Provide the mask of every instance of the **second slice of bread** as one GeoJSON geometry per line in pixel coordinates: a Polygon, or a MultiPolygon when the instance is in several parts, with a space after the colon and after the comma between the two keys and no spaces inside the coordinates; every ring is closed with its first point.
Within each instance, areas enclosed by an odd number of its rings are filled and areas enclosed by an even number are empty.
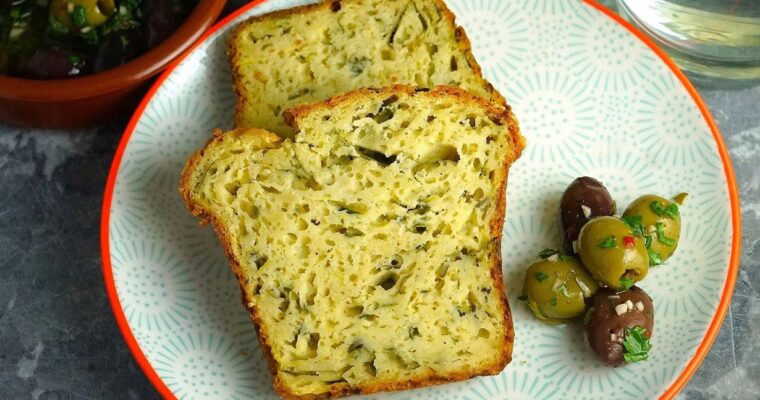
{"type": "Polygon", "coordinates": [[[364,87],[404,84],[425,87],[444,85],[458,86],[499,105],[505,105],[503,97],[481,76],[481,71],[470,50],[470,44],[463,29],[457,26],[453,15],[442,0],[330,0],[317,4],[289,9],[251,18],[237,26],[230,39],[229,50],[235,91],[237,96],[236,126],[263,128],[288,138],[294,131],[283,121],[282,112],[295,105],[320,100],[345,92],[364,87]]]}
{"type": "Polygon", "coordinates": [[[286,112],[288,123],[298,132],[293,141],[259,129],[238,129],[227,133],[217,132],[210,142],[187,161],[179,189],[192,213],[213,224],[226,250],[272,372],[275,389],[286,399],[312,399],[424,386],[500,372],[510,360],[514,335],[502,279],[500,251],[508,167],[519,156],[524,144],[512,112],[456,88],[442,87],[430,91],[401,86],[380,89],[362,89],[319,103],[301,106],[286,112]]]}

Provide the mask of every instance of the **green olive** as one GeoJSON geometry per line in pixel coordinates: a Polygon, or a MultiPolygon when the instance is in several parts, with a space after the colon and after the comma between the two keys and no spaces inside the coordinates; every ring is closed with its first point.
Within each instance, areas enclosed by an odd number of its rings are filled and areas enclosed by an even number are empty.
{"type": "Polygon", "coordinates": [[[547,258],[536,262],[530,265],[527,270],[523,290],[522,298],[534,314],[541,320],[548,323],[561,323],[580,316],[584,314],[586,299],[594,295],[599,287],[591,276],[583,267],[577,258],[561,255],[555,253],[547,258]]]}
{"type": "Polygon", "coordinates": [[[578,248],[580,259],[593,277],[609,287],[618,290],[623,290],[643,279],[647,275],[649,262],[647,250],[643,239],[636,236],[630,226],[617,217],[598,217],[588,222],[581,230],[578,241],[578,248]]]}
{"type": "MultiPolygon", "coordinates": [[[[678,205],[674,202],[655,195],[644,195],[632,202],[624,213],[624,218],[631,224],[640,224],[645,236],[649,236],[646,240],[649,244],[650,265],[657,265],[665,261],[672,256],[678,245],[681,227],[681,220],[678,205]]],[[[684,194],[678,196],[683,199],[684,194]]]]}
{"type": "Polygon", "coordinates": [[[49,12],[56,22],[68,29],[80,29],[88,27],[95,27],[104,23],[115,13],[116,9],[114,0],[51,0],[49,8],[49,12]],[[80,22],[75,15],[80,7],[82,8],[84,20],[80,22]]]}

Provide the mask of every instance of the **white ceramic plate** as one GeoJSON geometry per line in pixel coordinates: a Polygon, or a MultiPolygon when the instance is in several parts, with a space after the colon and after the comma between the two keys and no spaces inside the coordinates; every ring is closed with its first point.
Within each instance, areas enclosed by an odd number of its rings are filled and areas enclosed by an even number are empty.
{"type": "MultiPolygon", "coordinates": [[[[680,73],[644,40],[594,4],[563,0],[448,0],[452,9],[468,32],[486,76],[511,102],[529,145],[510,173],[507,220],[504,229],[503,266],[514,318],[516,338],[513,361],[500,375],[432,388],[382,395],[394,399],[467,399],[522,398],[575,399],[672,397],[687,381],[713,341],[730,298],[737,267],[739,215],[735,183],[722,141],[701,101],[680,73]],[[616,369],[601,367],[584,344],[579,327],[541,325],[518,300],[524,269],[540,249],[560,244],[554,221],[559,195],[570,181],[580,175],[591,175],[605,182],[621,208],[640,194],[655,193],[668,196],[685,190],[691,194],[682,211],[684,228],[678,253],[664,266],[656,267],[641,285],[654,298],[656,327],[650,360],[616,369]]],[[[186,158],[209,138],[212,127],[231,128],[234,103],[224,41],[234,23],[252,15],[304,3],[290,0],[270,0],[242,11],[222,22],[196,47],[157,82],[136,113],[117,152],[106,191],[103,212],[102,242],[105,278],[117,320],[134,355],[159,392],[165,396],[191,399],[255,399],[276,397],[251,324],[240,302],[238,287],[212,229],[200,229],[184,207],[177,190],[179,174],[186,158]]]]}

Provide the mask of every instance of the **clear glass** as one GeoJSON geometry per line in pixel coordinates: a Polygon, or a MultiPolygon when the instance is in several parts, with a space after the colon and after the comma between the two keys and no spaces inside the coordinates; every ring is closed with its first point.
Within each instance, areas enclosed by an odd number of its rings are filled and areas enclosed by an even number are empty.
{"type": "Polygon", "coordinates": [[[760,81],[760,0],[617,0],[620,14],[646,33],[665,50],[684,71],[692,77],[754,83],[760,81]]]}

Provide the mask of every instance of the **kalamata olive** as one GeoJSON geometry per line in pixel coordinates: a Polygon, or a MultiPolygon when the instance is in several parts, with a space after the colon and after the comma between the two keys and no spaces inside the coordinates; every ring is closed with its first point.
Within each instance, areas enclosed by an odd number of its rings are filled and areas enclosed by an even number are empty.
{"type": "Polygon", "coordinates": [[[577,240],[581,228],[592,218],[600,216],[609,216],[615,214],[616,208],[615,203],[604,185],[596,179],[584,176],[576,179],[568,186],[561,198],[559,211],[562,233],[566,250],[571,251],[573,241],[577,240]]]}
{"type": "Polygon", "coordinates": [[[626,210],[623,216],[639,235],[645,237],[649,254],[650,265],[657,265],[666,261],[675,251],[678,245],[681,228],[681,219],[678,205],[675,201],[671,201],[655,195],[644,195],[633,201],[626,210]]]}
{"type": "Polygon", "coordinates": [[[148,48],[153,48],[173,33],[184,19],[184,16],[173,7],[174,2],[171,0],[155,0],[144,2],[147,27],[147,44],[148,48]]]}
{"type": "Polygon", "coordinates": [[[18,75],[23,77],[37,79],[57,79],[70,77],[79,75],[85,72],[86,64],[84,56],[78,53],[67,50],[53,49],[42,48],[44,49],[38,49],[28,58],[22,63],[18,75]]]}
{"type": "Polygon", "coordinates": [[[654,310],[652,301],[648,294],[635,286],[623,292],[617,292],[608,288],[599,289],[592,299],[591,304],[584,319],[586,337],[589,345],[602,363],[611,366],[618,366],[626,362],[633,362],[646,359],[649,348],[648,339],[653,335],[654,319],[654,310]]]}
{"type": "Polygon", "coordinates": [[[131,30],[114,32],[106,36],[99,45],[95,53],[93,63],[93,71],[98,72],[118,66],[125,63],[140,54],[144,51],[144,45],[141,39],[141,34],[137,28],[131,30]]]}
{"type": "Polygon", "coordinates": [[[550,255],[546,253],[546,258],[538,261],[530,265],[526,272],[522,298],[537,318],[549,323],[560,323],[581,316],[585,309],[585,300],[593,295],[598,290],[598,285],[575,257],[560,255],[555,252],[550,255]]]}
{"type": "Polygon", "coordinates": [[[606,216],[592,219],[581,230],[578,241],[578,249],[580,258],[587,270],[599,281],[616,290],[624,290],[641,280],[647,275],[649,263],[647,250],[643,239],[635,235],[629,226],[619,218],[606,216]]]}

